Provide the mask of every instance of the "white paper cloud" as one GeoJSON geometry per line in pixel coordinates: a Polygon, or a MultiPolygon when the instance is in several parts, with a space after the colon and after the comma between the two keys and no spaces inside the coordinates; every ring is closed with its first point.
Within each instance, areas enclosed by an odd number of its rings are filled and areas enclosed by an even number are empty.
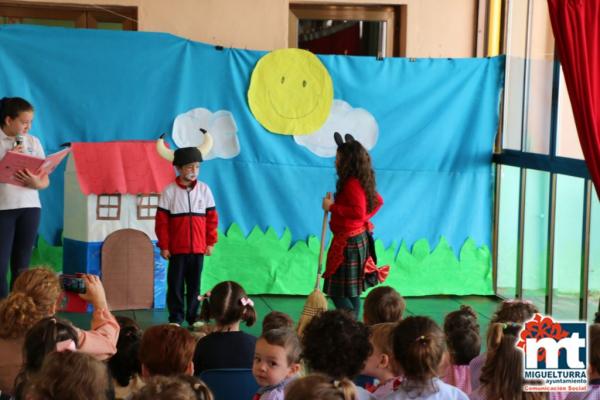
{"type": "Polygon", "coordinates": [[[236,156],[240,153],[240,147],[237,135],[237,126],[231,112],[223,110],[219,110],[213,113],[209,110],[204,108],[196,108],[181,114],[176,117],[174,121],[172,134],[173,140],[178,148],[185,147],[197,146],[203,143],[204,136],[200,129],[205,129],[212,137],[214,142],[213,147],[204,160],[216,158],[232,158],[236,156]]]}
{"type": "Polygon", "coordinates": [[[329,116],[323,126],[318,130],[309,135],[294,135],[294,139],[297,144],[304,146],[317,155],[321,157],[332,157],[336,155],[337,146],[334,140],[334,132],[339,132],[342,136],[349,133],[364,146],[367,150],[371,150],[377,142],[378,136],[378,125],[374,117],[367,110],[360,108],[352,108],[352,106],[343,100],[334,100],[331,109],[329,116]]]}

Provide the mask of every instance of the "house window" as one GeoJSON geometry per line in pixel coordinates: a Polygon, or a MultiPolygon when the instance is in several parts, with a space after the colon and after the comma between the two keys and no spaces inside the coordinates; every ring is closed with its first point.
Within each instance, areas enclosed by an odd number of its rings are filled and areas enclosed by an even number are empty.
{"type": "Polygon", "coordinates": [[[102,194],[97,196],[97,220],[120,220],[121,198],[121,194],[102,194]]]}
{"type": "Polygon", "coordinates": [[[160,196],[159,194],[137,194],[137,216],[138,220],[150,220],[155,218],[159,200],[160,196]]]}

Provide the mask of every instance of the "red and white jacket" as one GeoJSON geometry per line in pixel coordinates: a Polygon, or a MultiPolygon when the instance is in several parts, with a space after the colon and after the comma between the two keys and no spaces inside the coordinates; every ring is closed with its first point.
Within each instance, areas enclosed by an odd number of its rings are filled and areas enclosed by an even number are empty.
{"type": "Polygon", "coordinates": [[[156,215],[155,230],[158,240],[158,247],[162,250],[168,250],[172,254],[205,254],[207,246],[213,246],[217,241],[217,233],[218,217],[213,196],[209,187],[204,182],[196,181],[188,188],[182,185],[177,178],[175,182],[166,187],[162,193],[160,198],[156,215]]]}

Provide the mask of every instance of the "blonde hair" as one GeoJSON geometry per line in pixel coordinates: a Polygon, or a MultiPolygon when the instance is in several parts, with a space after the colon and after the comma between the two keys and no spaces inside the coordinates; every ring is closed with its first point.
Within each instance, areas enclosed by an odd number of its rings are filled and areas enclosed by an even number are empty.
{"type": "Polygon", "coordinates": [[[371,341],[373,345],[383,353],[388,355],[393,359],[393,338],[392,340],[393,331],[397,324],[398,323],[389,322],[387,323],[381,323],[370,326],[371,334],[371,341]]]}
{"type": "Polygon", "coordinates": [[[324,374],[312,374],[302,378],[298,379],[290,383],[286,389],[285,400],[303,400],[307,399],[316,400],[357,400],[358,398],[355,386],[352,381],[346,378],[336,380],[324,374]]]}
{"type": "Polygon", "coordinates": [[[144,387],[132,395],[132,400],[213,400],[214,398],[209,388],[198,378],[184,375],[168,376],[157,375],[148,380],[144,387]]]}
{"type": "Polygon", "coordinates": [[[24,335],[30,327],[43,318],[53,314],[54,308],[61,294],[61,288],[59,279],[55,272],[45,267],[41,267],[28,270],[20,274],[15,281],[12,291],[7,298],[0,302],[0,338],[5,339],[13,339],[18,338],[24,335]]]}

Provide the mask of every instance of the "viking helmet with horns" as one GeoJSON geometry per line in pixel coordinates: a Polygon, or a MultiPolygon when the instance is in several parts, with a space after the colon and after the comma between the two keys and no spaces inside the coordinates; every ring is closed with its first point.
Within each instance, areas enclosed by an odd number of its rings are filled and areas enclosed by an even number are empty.
{"type": "Polygon", "coordinates": [[[204,141],[200,146],[194,147],[188,147],[180,148],[174,151],[170,149],[165,145],[164,138],[164,133],[157,141],[157,150],[160,156],[171,162],[176,166],[182,166],[194,162],[202,162],[204,158],[208,155],[213,145],[213,140],[211,135],[205,130],[201,128],[201,131],[204,135],[204,141]]]}

